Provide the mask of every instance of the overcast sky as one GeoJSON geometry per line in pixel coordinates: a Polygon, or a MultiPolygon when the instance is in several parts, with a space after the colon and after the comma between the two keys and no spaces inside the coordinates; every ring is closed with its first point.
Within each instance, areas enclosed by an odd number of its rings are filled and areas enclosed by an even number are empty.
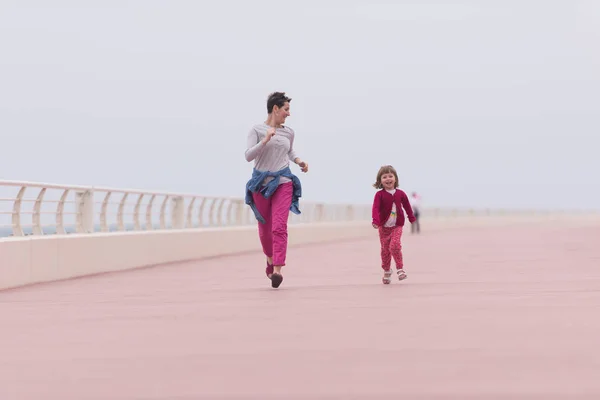
{"type": "Polygon", "coordinates": [[[0,160],[0,179],[153,189],[241,197],[252,167],[244,158],[247,131],[266,118],[266,96],[273,91],[286,91],[292,98],[289,125],[296,130],[296,152],[311,165],[309,175],[300,174],[306,200],[336,202],[371,202],[375,190],[371,186],[380,165],[390,163],[398,168],[402,189],[421,193],[427,205],[477,207],[600,208],[600,2],[590,1],[466,1],[195,1],[153,0],[51,1],[1,0],[0,5],[0,132],[3,150],[0,160]]]}

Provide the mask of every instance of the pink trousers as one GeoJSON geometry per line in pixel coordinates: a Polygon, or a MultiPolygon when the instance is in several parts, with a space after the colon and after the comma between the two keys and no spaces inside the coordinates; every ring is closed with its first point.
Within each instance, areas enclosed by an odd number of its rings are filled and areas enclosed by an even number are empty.
{"type": "Polygon", "coordinates": [[[394,259],[397,269],[403,269],[403,259],[401,241],[401,237],[404,228],[400,226],[390,228],[384,227],[379,227],[379,232],[381,247],[382,268],[386,271],[390,270],[392,256],[394,259]]]}
{"type": "Polygon", "coordinates": [[[264,254],[268,257],[272,257],[274,266],[285,266],[288,241],[287,225],[292,198],[293,190],[293,185],[291,181],[280,185],[269,199],[265,199],[260,193],[253,193],[253,199],[257,209],[265,220],[264,224],[258,222],[258,229],[260,241],[263,249],[264,254]]]}

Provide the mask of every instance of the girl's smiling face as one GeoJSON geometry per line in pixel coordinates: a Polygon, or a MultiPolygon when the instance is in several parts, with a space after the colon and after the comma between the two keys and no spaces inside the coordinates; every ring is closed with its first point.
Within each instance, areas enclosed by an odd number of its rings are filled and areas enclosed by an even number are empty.
{"type": "Polygon", "coordinates": [[[385,190],[390,190],[394,189],[396,185],[396,181],[395,177],[393,173],[384,173],[381,177],[381,182],[385,190]]]}

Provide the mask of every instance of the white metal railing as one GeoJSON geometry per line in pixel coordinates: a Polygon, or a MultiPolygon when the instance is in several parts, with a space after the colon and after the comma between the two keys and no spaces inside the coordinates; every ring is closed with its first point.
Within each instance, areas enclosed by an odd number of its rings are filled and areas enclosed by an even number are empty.
{"type": "MultiPolygon", "coordinates": [[[[255,224],[256,220],[252,211],[241,198],[204,196],[190,194],[114,188],[0,180],[0,236],[19,236],[32,235],[150,230],[155,229],[179,229],[222,226],[237,226],[255,224]]],[[[370,205],[329,204],[301,201],[301,215],[290,214],[290,223],[365,220],[369,220],[371,215],[370,205]]]]}
{"type": "MultiPolygon", "coordinates": [[[[165,229],[184,229],[205,227],[250,225],[256,223],[254,215],[242,198],[222,197],[128,189],[0,180],[0,237],[34,235],[165,229]]],[[[290,224],[334,221],[371,221],[371,205],[333,204],[300,201],[301,215],[290,214],[290,224]]],[[[423,217],[446,218],[473,216],[497,216],[520,215],[593,214],[598,215],[598,211],[574,210],[557,211],[455,208],[427,208],[422,211],[423,217]]]]}

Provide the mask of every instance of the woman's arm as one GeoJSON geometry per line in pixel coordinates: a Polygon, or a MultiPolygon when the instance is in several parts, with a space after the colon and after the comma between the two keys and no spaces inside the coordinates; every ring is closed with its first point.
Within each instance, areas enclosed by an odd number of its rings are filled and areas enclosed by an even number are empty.
{"type": "Polygon", "coordinates": [[[247,139],[247,144],[245,154],[246,161],[250,162],[254,160],[264,149],[265,143],[259,140],[258,134],[255,129],[251,129],[248,134],[247,139]]]}
{"type": "Polygon", "coordinates": [[[289,128],[291,132],[290,139],[290,148],[288,152],[288,156],[290,160],[297,164],[301,161],[294,149],[294,145],[295,133],[291,128],[289,128]]]}
{"type": "Polygon", "coordinates": [[[299,158],[296,153],[293,146],[294,145],[294,141],[295,135],[294,131],[290,128],[291,132],[290,145],[290,150],[288,151],[288,155],[289,159],[301,167],[302,172],[307,172],[308,170],[308,163],[307,163],[299,158]]]}

